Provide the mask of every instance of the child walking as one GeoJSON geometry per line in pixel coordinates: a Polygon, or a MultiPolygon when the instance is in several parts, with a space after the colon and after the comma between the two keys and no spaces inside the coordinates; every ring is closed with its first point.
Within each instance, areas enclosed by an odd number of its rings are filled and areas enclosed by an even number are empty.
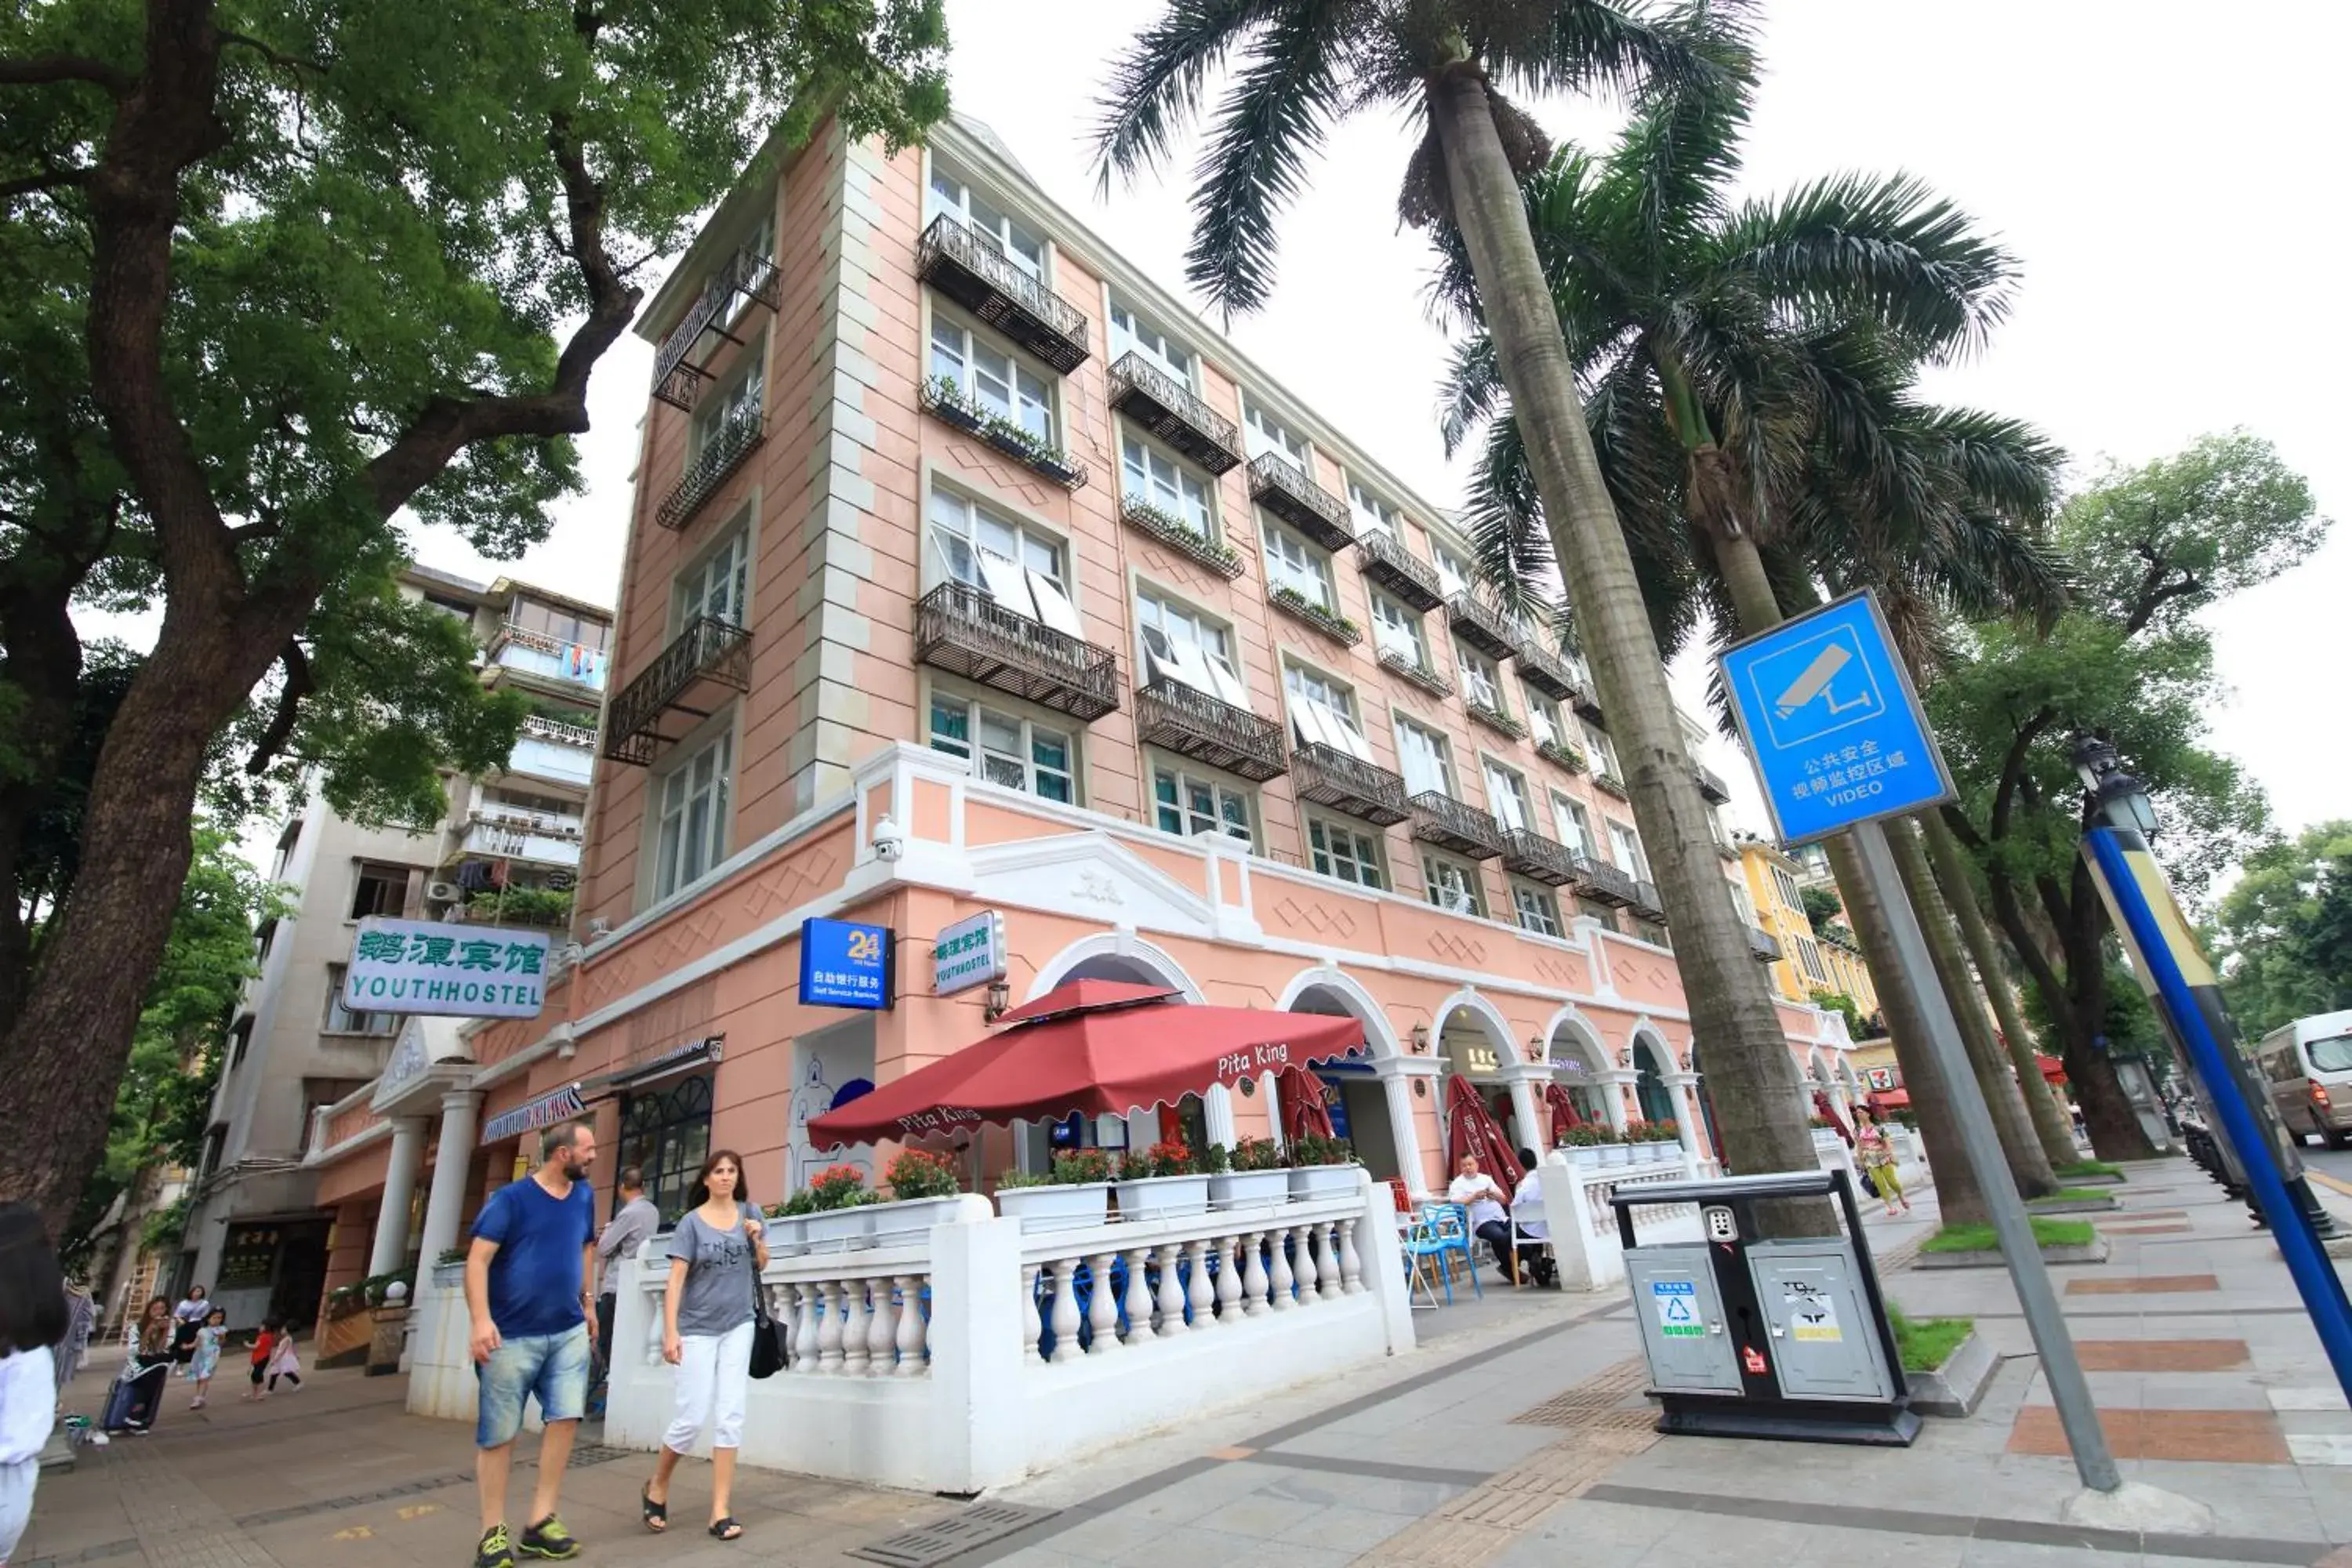
{"type": "Polygon", "coordinates": [[[250,1387],[242,1397],[247,1401],[256,1401],[266,1397],[265,1380],[268,1364],[275,1350],[278,1326],[276,1319],[268,1319],[252,1342],[249,1378],[250,1387]]]}
{"type": "Polygon", "coordinates": [[[280,1321],[268,1369],[267,1392],[275,1393],[280,1376],[287,1380],[290,1390],[299,1388],[301,1379],[297,1340],[290,1325],[280,1321]]]}
{"type": "Polygon", "coordinates": [[[193,1354],[184,1376],[194,1384],[195,1393],[189,1406],[191,1410],[202,1409],[207,1405],[209,1384],[215,1373],[226,1331],[225,1309],[215,1308],[207,1315],[196,1334],[193,1354]]]}

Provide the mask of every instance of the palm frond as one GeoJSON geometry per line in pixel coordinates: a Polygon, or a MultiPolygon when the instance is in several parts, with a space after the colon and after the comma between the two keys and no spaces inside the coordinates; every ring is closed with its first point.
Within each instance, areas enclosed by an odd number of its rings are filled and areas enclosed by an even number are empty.
{"type": "Polygon", "coordinates": [[[1481,331],[1456,343],[1449,354],[1445,372],[1440,384],[1438,407],[1440,433],[1445,456],[1451,459],[1470,433],[1491,418],[1507,396],[1492,338],[1481,331]]]}
{"type": "Polygon", "coordinates": [[[1471,543],[1473,573],[1505,613],[1523,617],[1548,616],[1557,595],[1549,540],[1542,520],[1542,509],[1516,418],[1506,413],[1487,424],[1485,442],[1471,479],[1467,501],[1456,520],[1471,543]]]}
{"type": "Polygon", "coordinates": [[[1756,82],[1751,30],[1740,14],[1700,7],[1690,40],[1716,67],[1693,82],[1661,82],[1645,94],[1643,102],[1607,157],[1610,183],[1630,197],[1633,228],[1643,237],[1653,276],[1663,276],[1681,258],[1699,250],[1702,234],[1727,213],[1727,193],[1741,164],[1740,143],[1748,123],[1756,82]]]}
{"type": "Polygon", "coordinates": [[[1170,157],[1172,142],[1189,128],[1209,79],[1253,28],[1284,9],[1283,0],[1171,0],[1160,20],[1145,29],[1112,63],[1108,88],[1097,99],[1094,138],[1098,195],[1108,195],[1115,175],[1129,181],[1170,157]]]}
{"type": "Polygon", "coordinates": [[[1973,409],[1932,407],[1923,411],[1919,422],[1923,435],[1948,447],[1949,462],[1974,502],[2002,510],[2020,521],[2040,523],[2050,517],[2057,503],[2066,453],[2042,432],[2025,421],[1973,409]]]}
{"type": "Polygon", "coordinates": [[[1475,55],[1486,62],[1491,74],[1529,96],[1614,94],[1630,98],[1647,91],[1705,89],[1719,81],[1725,64],[1711,49],[1710,30],[1728,31],[1757,10],[1751,0],[1697,0],[1668,9],[1628,0],[1471,0],[1447,8],[1457,12],[1475,55]]]}

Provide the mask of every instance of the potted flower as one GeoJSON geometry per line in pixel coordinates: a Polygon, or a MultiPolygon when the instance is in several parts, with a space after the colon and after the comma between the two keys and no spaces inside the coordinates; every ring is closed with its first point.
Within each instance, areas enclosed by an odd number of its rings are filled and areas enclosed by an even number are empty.
{"type": "Polygon", "coordinates": [[[1572,1163],[1581,1169],[1598,1168],[1602,1163],[1604,1147],[1613,1136],[1606,1126],[1587,1122],[1569,1128],[1561,1140],[1561,1146],[1569,1148],[1572,1163]]]}
{"type": "Polygon", "coordinates": [[[880,1202],[879,1196],[865,1185],[865,1173],[855,1165],[842,1164],[824,1168],[809,1183],[812,1208],[803,1225],[810,1251],[843,1251],[869,1245],[873,1219],[866,1210],[880,1202]]]}
{"type": "Polygon", "coordinates": [[[900,1245],[924,1236],[956,1209],[962,1195],[955,1162],[950,1154],[906,1148],[894,1158],[885,1173],[892,1200],[874,1206],[869,1219],[875,1245],[900,1245]]]}
{"type": "Polygon", "coordinates": [[[1085,1228],[1106,1224],[1113,1167],[1109,1154],[1099,1149],[1083,1149],[1061,1152],[1053,1159],[1050,1173],[1040,1174],[1009,1172],[999,1177],[996,1186],[996,1206],[1003,1216],[1018,1219],[1024,1233],[1085,1228]]]}
{"type": "Polygon", "coordinates": [[[1643,1124],[1637,1119],[1629,1122],[1622,1131],[1612,1132],[1601,1144],[1601,1165],[1612,1167],[1630,1164],[1633,1158],[1633,1145],[1638,1138],[1637,1129],[1643,1124]]]}
{"type": "Polygon", "coordinates": [[[1672,1163],[1681,1158],[1682,1148],[1678,1123],[1671,1120],[1663,1120],[1648,1123],[1653,1162],[1672,1163]]]}
{"type": "Polygon", "coordinates": [[[1211,1177],[1200,1169],[1198,1158],[1181,1137],[1163,1140],[1152,1145],[1141,1157],[1129,1159],[1116,1185],[1119,1216],[1128,1221],[1190,1216],[1208,1211],[1211,1177]]]}
{"type": "Polygon", "coordinates": [[[1311,1135],[1293,1139],[1288,1149],[1290,1192],[1293,1199],[1335,1195],[1353,1191],[1360,1181],[1360,1168],[1351,1146],[1345,1141],[1311,1135]]]}
{"type": "Polygon", "coordinates": [[[1264,1205],[1278,1205],[1287,1201],[1290,1194],[1290,1174],[1285,1164],[1282,1151],[1270,1140],[1245,1136],[1237,1142],[1230,1153],[1231,1173],[1210,1177],[1211,1206],[1219,1209],[1264,1205]]]}

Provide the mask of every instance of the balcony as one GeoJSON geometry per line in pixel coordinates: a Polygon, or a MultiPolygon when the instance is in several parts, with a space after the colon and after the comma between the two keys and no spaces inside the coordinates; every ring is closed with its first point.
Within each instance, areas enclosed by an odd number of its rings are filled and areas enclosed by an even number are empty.
{"type": "Polygon", "coordinates": [[[1287,584],[1275,587],[1269,596],[1272,605],[1343,647],[1353,647],[1361,640],[1361,629],[1352,619],[1313,601],[1287,584]]]}
{"type": "Polygon", "coordinates": [[[1564,846],[1549,837],[1524,828],[1507,831],[1504,864],[1508,871],[1557,888],[1576,880],[1579,874],[1576,856],[1564,846]]]}
{"type": "Polygon", "coordinates": [[[1228,580],[1238,577],[1244,567],[1240,553],[1221,540],[1211,538],[1152,502],[1131,497],[1122,497],[1120,516],[1122,521],[1228,580]]]}
{"type": "Polygon", "coordinates": [[[935,376],[926,379],[919,392],[919,406],[944,423],[962,430],[1054,483],[1071,490],[1085,485],[1088,471],[1067,453],[1009,418],[980,403],[947,377],[935,376]]]}
{"type": "Polygon", "coordinates": [[[1486,728],[1513,741],[1523,739],[1527,733],[1526,727],[1501,708],[1482,702],[1472,697],[1465,703],[1470,718],[1486,728]]]}
{"type": "Polygon", "coordinates": [[[522,731],[508,759],[503,774],[527,776],[585,790],[591,781],[597,738],[595,730],[532,717],[526,717],[522,731]]]}
{"type": "Polygon", "coordinates": [[[581,819],[477,812],[470,815],[457,849],[461,855],[521,861],[577,870],[581,862],[583,829],[581,819]]]}
{"type": "Polygon", "coordinates": [[[1580,689],[1579,683],[1562,660],[1529,640],[1519,643],[1513,651],[1521,679],[1529,686],[1556,700],[1572,701],[1580,689]]]}
{"type": "Polygon", "coordinates": [[[1727,783],[1719,775],[1702,765],[1694,765],[1694,772],[1703,796],[1715,805],[1727,804],[1732,799],[1727,783]]]}
{"type": "Polygon", "coordinates": [[[1449,623],[1457,637],[1465,644],[1493,658],[1501,659],[1515,655],[1519,638],[1501,611],[1465,591],[1456,592],[1446,600],[1449,623]]]}
{"type": "Polygon", "coordinates": [[[1110,405],[1150,435],[1214,474],[1222,474],[1243,461],[1237,428],[1141,353],[1130,351],[1111,366],[1108,382],[1110,405]]]}
{"type": "Polygon", "coordinates": [[[1716,852],[1721,859],[1728,863],[1737,863],[1740,858],[1740,852],[1737,847],[1719,838],[1714,841],[1716,852]]]}
{"type": "Polygon", "coordinates": [[[1612,864],[1589,855],[1579,855],[1578,861],[1580,893],[1598,902],[1620,908],[1634,905],[1640,897],[1636,881],[1631,875],[1612,864]]]}
{"type": "Polygon", "coordinates": [[[740,343],[744,341],[730,330],[741,312],[736,306],[737,298],[775,310],[780,303],[781,278],[773,259],[746,248],[739,251],[723,265],[657,350],[653,376],[653,396],[685,411],[694,408],[709,378],[703,368],[688,362],[707,332],[740,343]]]}
{"type": "Polygon", "coordinates": [[[1409,802],[1414,819],[1410,834],[1413,838],[1475,859],[1490,859],[1507,852],[1506,832],[1491,815],[1462,803],[1444,792],[1433,790],[1412,795],[1409,802]]]}
{"type": "Polygon", "coordinates": [[[657,510],[656,521],[663,528],[676,531],[684,529],[765,438],[762,410],[747,405],[729,414],[714,431],[657,510]]]}
{"type": "Polygon", "coordinates": [[[707,615],[693,621],[612,702],[607,716],[604,754],[610,760],[640,766],[650,765],[671,738],[661,731],[666,715],[674,710],[698,722],[717,710],[689,705],[688,700],[709,700],[701,694],[709,688],[748,691],[751,674],[751,643],[746,629],[707,615]]]}
{"type": "Polygon", "coordinates": [[[1605,717],[1596,689],[1591,686],[1579,686],[1568,700],[1576,712],[1596,724],[1605,728],[1605,717]]]}
{"type": "Polygon", "coordinates": [[[506,623],[492,638],[485,656],[490,665],[545,679],[567,681],[600,691],[605,688],[609,661],[607,651],[506,623]]]}
{"type": "Polygon", "coordinates": [[[1597,767],[1591,776],[1596,787],[1622,800],[1630,800],[1629,788],[1622,779],[1612,772],[1597,767]]]}
{"type": "Polygon", "coordinates": [[[1453,695],[1453,688],[1444,676],[1425,663],[1393,647],[1381,649],[1377,659],[1382,667],[1433,696],[1444,698],[1453,695]]]}
{"type": "Polygon", "coordinates": [[[1278,453],[1268,452],[1249,464],[1247,471],[1252,500],[1291,524],[1318,547],[1335,553],[1356,542],[1346,502],[1313,482],[1298,466],[1278,453]]]}
{"type": "Polygon", "coordinates": [[[1283,774],[1286,768],[1282,727],[1247,710],[1233,707],[1192,688],[1162,678],[1137,690],[1139,739],[1143,744],[1161,747],[1256,783],[1283,774]]]}
{"type": "Polygon", "coordinates": [[[1784,950],[1778,937],[1759,928],[1750,927],[1747,930],[1748,942],[1753,957],[1761,962],[1769,963],[1784,958],[1784,950]]]}
{"type": "Polygon", "coordinates": [[[1344,812],[1383,828],[1405,821],[1411,813],[1402,776],[1324,744],[1299,746],[1292,755],[1291,777],[1296,793],[1303,800],[1344,812]]]}
{"type": "Polygon", "coordinates": [[[1580,749],[1558,740],[1540,742],[1536,748],[1538,754],[1572,775],[1585,771],[1586,760],[1580,749]]]}
{"type": "Polygon", "coordinates": [[[1359,563],[1363,574],[1411,609],[1424,614],[1444,603],[1444,588],[1433,568],[1412,555],[1402,542],[1385,531],[1370,531],[1359,537],[1359,563]]]}
{"type": "Polygon", "coordinates": [[[918,243],[918,278],[972,313],[1060,374],[1068,374],[1089,356],[1086,316],[1044,282],[1017,268],[991,238],[969,227],[957,217],[944,214],[933,220],[918,243]]]}
{"type": "Polygon", "coordinates": [[[1118,708],[1115,654],[1001,606],[980,589],[961,582],[949,582],[929,593],[916,605],[915,655],[917,661],[960,675],[1089,722],[1118,708]]]}
{"type": "Polygon", "coordinates": [[[1631,908],[1637,918],[1657,923],[1664,923],[1666,918],[1660,891],[1653,881],[1638,879],[1634,882],[1635,895],[1631,908]]]}

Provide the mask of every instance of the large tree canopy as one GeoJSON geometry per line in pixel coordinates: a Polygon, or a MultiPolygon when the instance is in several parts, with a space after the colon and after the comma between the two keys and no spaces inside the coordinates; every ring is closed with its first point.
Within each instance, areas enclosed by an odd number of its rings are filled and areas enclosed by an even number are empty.
{"type": "Polygon", "coordinates": [[[0,710],[11,736],[0,769],[0,1115],[57,1128],[64,1148],[0,1152],[0,1195],[33,1194],[60,1221],[104,1131],[105,1111],[171,912],[153,888],[179,882],[200,778],[279,757],[325,763],[336,799],[389,816],[427,814],[436,768],[497,759],[519,714],[463,689],[455,642],[391,596],[406,520],[453,526],[488,554],[509,555],[547,534],[550,502],[573,486],[590,373],[634,318],[655,259],[676,251],[757,151],[794,149],[828,113],[851,135],[910,141],[945,110],[941,0],[52,0],[0,13],[0,349],[13,394],[0,417],[0,710]],[[35,950],[13,879],[26,826],[45,806],[91,711],[69,609],[85,601],[162,607],[158,643],[113,702],[79,809],[81,837],[69,887],[35,950]]]}
{"type": "Polygon", "coordinates": [[[2352,821],[2337,820],[2310,826],[2294,839],[2265,846],[2244,858],[2242,877],[2221,901],[2216,921],[2226,996],[2239,1026],[2251,1040],[2299,1016],[2352,1008],[2352,821]]]}

